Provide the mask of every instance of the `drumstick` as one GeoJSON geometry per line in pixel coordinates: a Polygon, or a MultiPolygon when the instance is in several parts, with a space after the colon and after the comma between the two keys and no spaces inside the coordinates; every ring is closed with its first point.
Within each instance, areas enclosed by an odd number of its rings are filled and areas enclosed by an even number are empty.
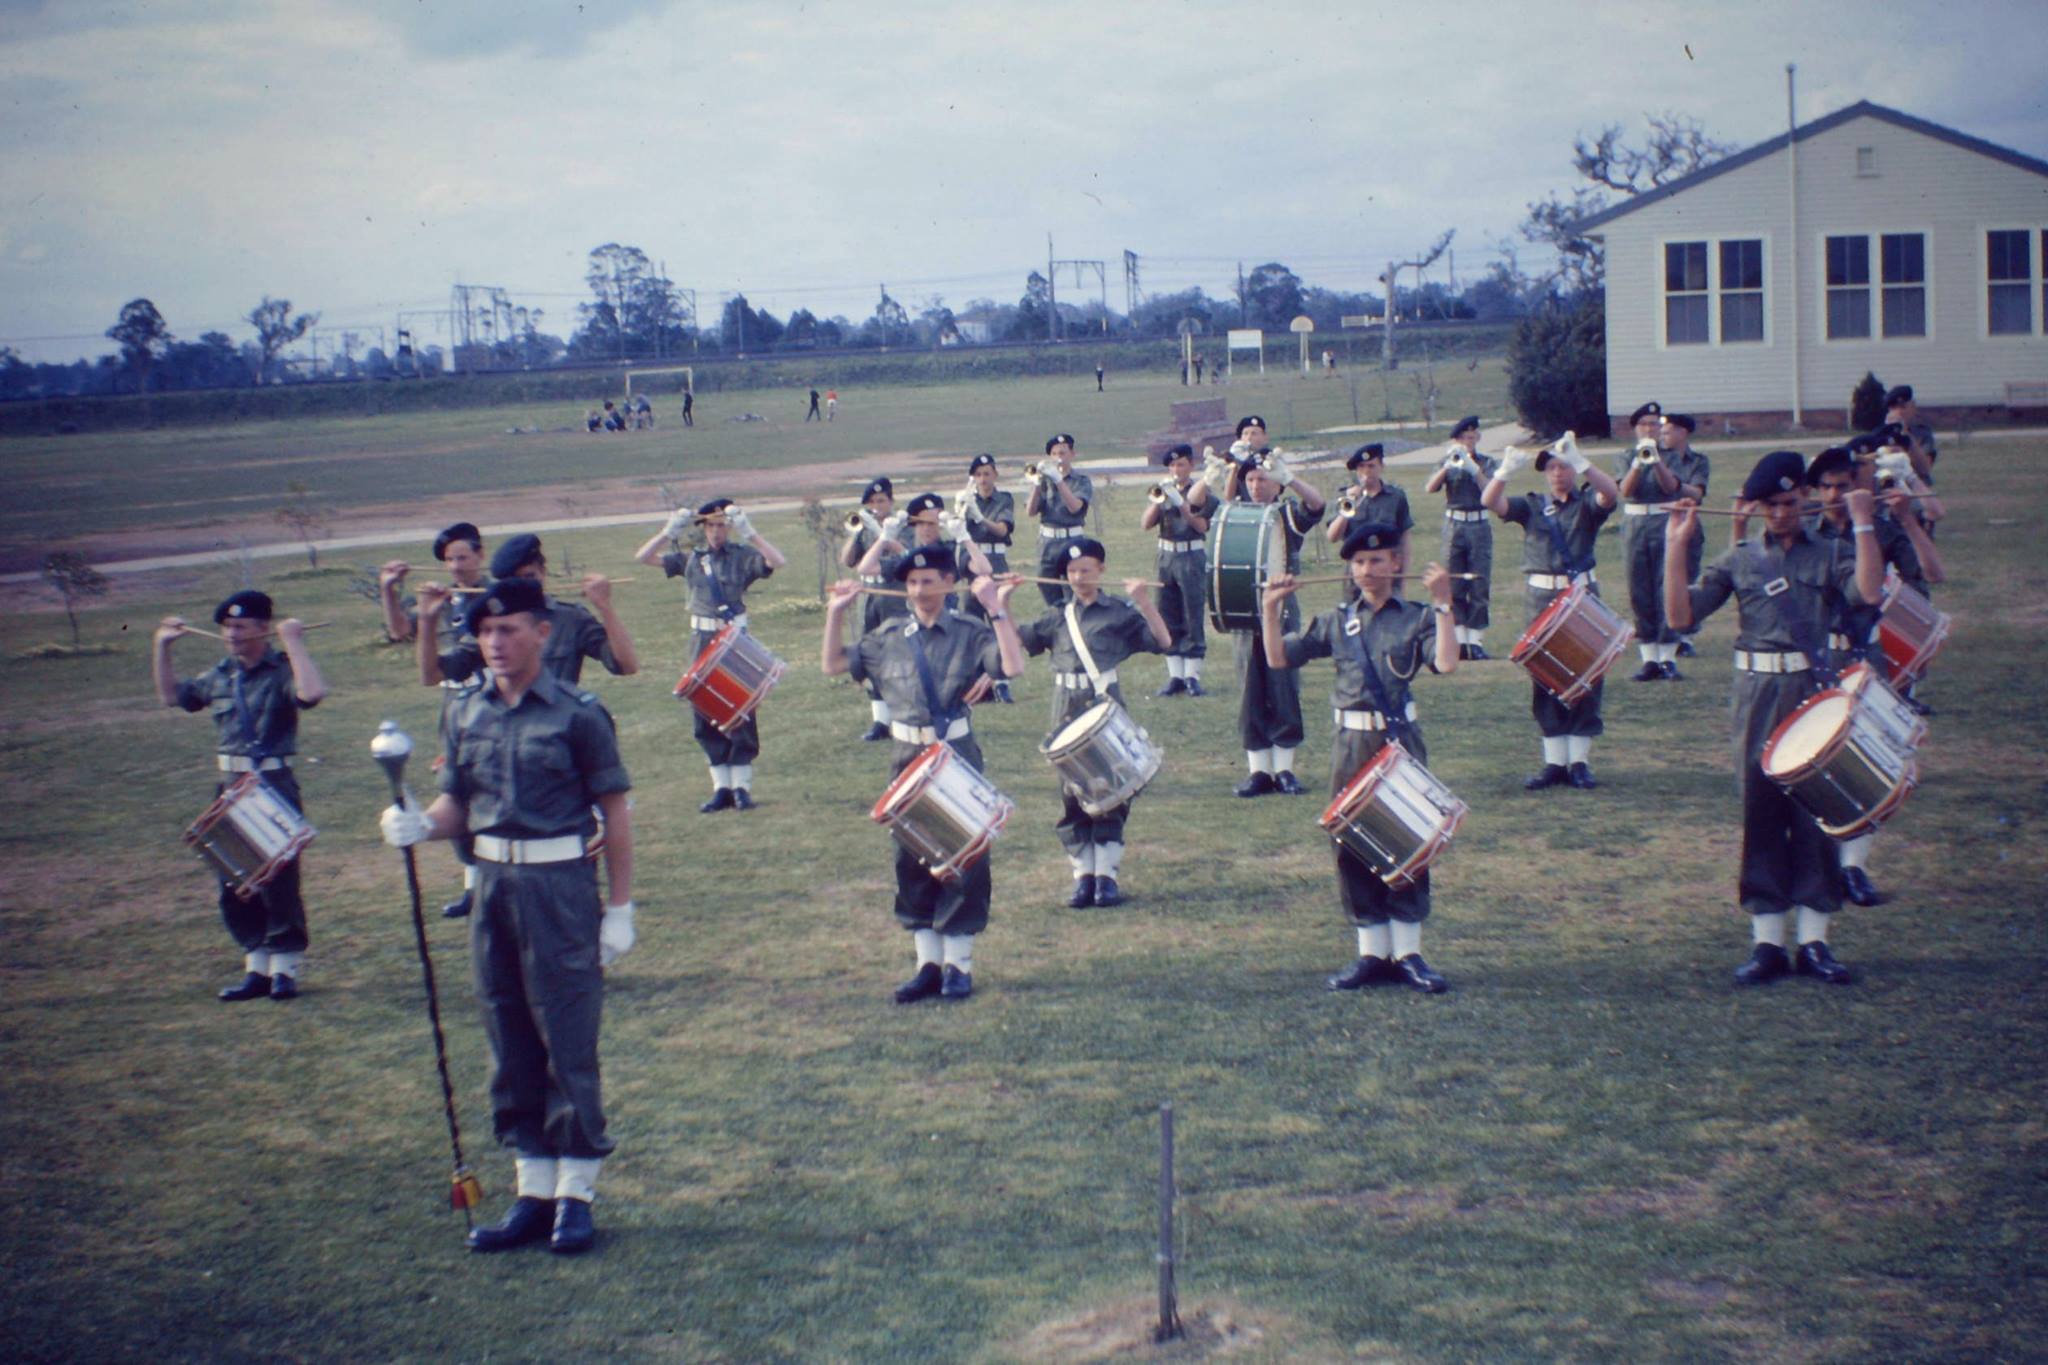
{"type": "MultiPolygon", "coordinates": [[[[1768,514],[1766,509],[1746,510],[1739,510],[1705,507],[1696,507],[1691,510],[1698,514],[1705,515],[1736,517],[1763,517],[1768,514]]],[[[1821,503],[1805,503],[1800,509],[1802,516],[1826,510],[1826,505],[1821,503]]],[[[1925,497],[1931,497],[1935,495],[1905,494],[1907,498],[1916,500],[1925,497]]],[[[1880,503],[1891,495],[1885,494],[1879,496],[1880,503]]]]}
{"type": "MultiPolygon", "coordinates": [[[[1016,575],[1021,582],[1051,585],[1065,587],[1070,585],[1069,579],[1026,575],[1016,575]]],[[[1140,580],[1144,586],[1158,588],[1166,586],[1163,582],[1152,580],[1140,580]]],[[[1117,584],[1121,586],[1120,579],[1117,584]]]]}
{"type": "MultiPolygon", "coordinates": [[[[197,635],[217,640],[225,641],[227,637],[217,633],[188,625],[183,628],[185,633],[197,635]]],[[[307,631],[326,628],[333,623],[323,621],[304,624],[301,629],[307,631]]],[[[268,637],[275,634],[275,631],[265,631],[262,636],[268,637]]]]}
{"type": "MultiPolygon", "coordinates": [[[[490,591],[489,586],[458,586],[446,587],[443,591],[452,594],[480,594],[490,591]]],[[[609,584],[628,583],[636,581],[634,575],[607,579],[609,584]]],[[[564,593],[583,591],[582,586],[579,584],[559,590],[564,593]]]]}
{"type": "MultiPolygon", "coordinates": [[[[1352,581],[1352,575],[1348,574],[1322,575],[1295,579],[1297,585],[1304,585],[1334,583],[1343,583],[1352,581]]],[[[1420,577],[1421,573],[1401,573],[1397,574],[1371,574],[1367,577],[1381,580],[1400,579],[1411,577],[1420,577]]],[[[1473,573],[1458,572],[1445,575],[1450,579],[1476,581],[1484,576],[1473,573]]]]}

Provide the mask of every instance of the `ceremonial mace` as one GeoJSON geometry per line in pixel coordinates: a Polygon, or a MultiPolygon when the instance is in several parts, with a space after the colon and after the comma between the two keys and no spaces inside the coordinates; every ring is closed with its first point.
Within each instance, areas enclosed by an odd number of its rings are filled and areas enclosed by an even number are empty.
{"type": "MultiPolygon", "coordinates": [[[[454,1162],[449,1201],[451,1208],[462,1210],[466,1228],[474,1226],[470,1210],[481,1204],[482,1192],[479,1180],[469,1169],[464,1158],[438,1003],[436,980],[428,943],[414,849],[409,846],[402,848],[411,898],[412,917],[434,1042],[437,1065],[454,1162]]],[[[414,747],[409,737],[391,720],[382,721],[370,746],[372,755],[390,781],[394,801],[403,809],[410,801],[403,782],[403,771],[414,747]]]]}

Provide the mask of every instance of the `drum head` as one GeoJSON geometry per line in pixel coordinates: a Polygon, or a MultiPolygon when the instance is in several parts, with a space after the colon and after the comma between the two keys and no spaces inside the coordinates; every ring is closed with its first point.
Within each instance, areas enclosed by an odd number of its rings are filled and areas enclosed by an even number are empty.
{"type": "Polygon", "coordinates": [[[1575,585],[1549,602],[1530,624],[1511,651],[1510,662],[1520,663],[1532,653],[1569,613],[1575,610],[1586,591],[1583,585],[1575,585]]]}
{"type": "Polygon", "coordinates": [[[1062,752],[1071,748],[1106,723],[1117,703],[1112,699],[1105,698],[1091,706],[1056,732],[1046,746],[1047,752],[1062,752]]]}
{"type": "Polygon", "coordinates": [[[702,686],[707,675],[716,667],[719,660],[730,647],[738,628],[728,623],[710,640],[674,688],[674,695],[685,696],[702,686]]]}
{"type": "Polygon", "coordinates": [[[932,778],[951,753],[949,746],[942,742],[935,742],[929,746],[893,780],[871,809],[871,819],[878,823],[888,823],[902,807],[908,804],[932,778]]]}
{"type": "Polygon", "coordinates": [[[1766,745],[1760,761],[1763,771],[1773,779],[1797,772],[1823,759],[1848,729],[1855,699],[1846,692],[1830,689],[1810,698],[1782,723],[1766,745]]]}

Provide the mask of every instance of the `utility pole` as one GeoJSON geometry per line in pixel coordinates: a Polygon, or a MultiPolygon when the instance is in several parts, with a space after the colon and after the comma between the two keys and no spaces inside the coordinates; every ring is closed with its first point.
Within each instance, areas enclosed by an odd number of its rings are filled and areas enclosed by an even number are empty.
{"type": "Polygon", "coordinates": [[[1238,276],[1237,291],[1240,308],[1239,319],[1239,327],[1247,326],[1247,287],[1242,262],[1239,260],[1237,267],[1238,276]]]}
{"type": "Polygon", "coordinates": [[[1048,232],[1048,272],[1047,270],[1049,315],[1048,322],[1048,338],[1058,340],[1060,331],[1056,295],[1056,269],[1052,236],[1048,232]]]}
{"type": "Polygon", "coordinates": [[[1127,319],[1133,317],[1141,295],[1139,280],[1139,257],[1135,252],[1125,249],[1123,254],[1127,303],[1127,319]]]}

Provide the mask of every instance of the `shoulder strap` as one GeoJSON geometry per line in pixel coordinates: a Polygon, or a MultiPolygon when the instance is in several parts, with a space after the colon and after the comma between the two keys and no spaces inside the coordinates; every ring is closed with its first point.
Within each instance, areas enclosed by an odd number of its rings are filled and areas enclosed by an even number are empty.
{"type": "Polygon", "coordinates": [[[1098,696],[1107,693],[1101,673],[1088,646],[1079,621],[1078,604],[1070,595],[1064,607],[1064,616],[1069,636],[1084,671],[1090,679],[1091,686],[1098,696]]]}

